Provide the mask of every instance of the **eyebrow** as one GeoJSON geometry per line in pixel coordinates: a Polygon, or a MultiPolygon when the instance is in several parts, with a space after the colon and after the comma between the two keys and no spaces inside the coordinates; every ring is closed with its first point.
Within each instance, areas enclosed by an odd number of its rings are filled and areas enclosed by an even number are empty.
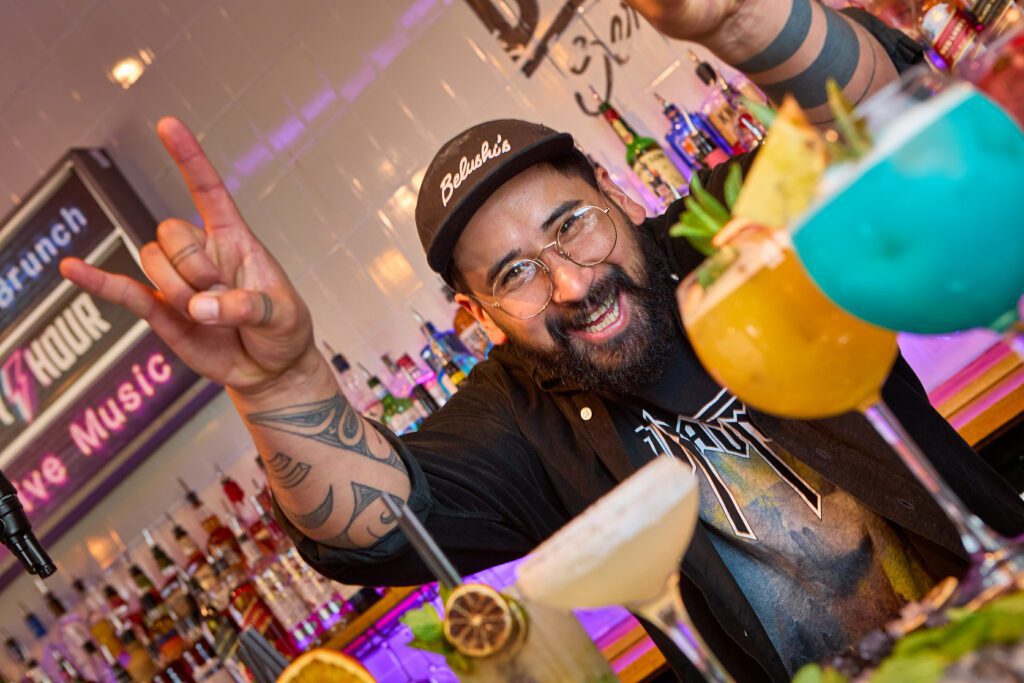
{"type": "MultiPolygon", "coordinates": [[[[546,232],[565,214],[582,204],[582,200],[578,199],[571,199],[565,201],[558,205],[540,225],[540,230],[542,233],[546,232]]],[[[486,286],[493,287],[494,281],[498,275],[504,268],[521,254],[521,249],[516,249],[507,253],[504,257],[494,264],[487,274],[486,286]]]]}

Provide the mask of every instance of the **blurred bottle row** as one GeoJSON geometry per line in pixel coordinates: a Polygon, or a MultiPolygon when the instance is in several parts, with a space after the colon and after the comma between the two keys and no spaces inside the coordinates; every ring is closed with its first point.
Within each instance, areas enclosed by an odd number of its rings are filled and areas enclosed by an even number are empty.
{"type": "Polygon", "coordinates": [[[240,682],[253,679],[234,656],[241,630],[255,629],[288,659],[322,642],[381,597],[378,590],[339,585],[317,574],[298,556],[297,551],[270,513],[270,491],[254,480],[252,493],[247,494],[235,480],[223,473],[220,481],[225,498],[223,516],[211,509],[184,481],[186,510],[165,522],[178,547],[172,555],[148,529],[143,534],[156,574],[130,559],[127,551],[96,580],[73,579],[73,598],[59,597],[46,583],[36,581],[50,618],[46,619],[22,603],[20,608],[35,642],[25,644],[13,637],[3,636],[8,656],[20,666],[20,680],[33,682],[88,681],[99,683],[152,680],[158,683],[240,682]],[[197,540],[186,528],[202,528],[205,538],[197,540]]]}

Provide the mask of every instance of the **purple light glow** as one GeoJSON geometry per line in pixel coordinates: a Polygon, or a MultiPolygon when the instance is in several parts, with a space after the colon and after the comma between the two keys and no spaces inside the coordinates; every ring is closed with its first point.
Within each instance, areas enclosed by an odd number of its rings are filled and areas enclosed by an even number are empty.
{"type": "Polygon", "coordinates": [[[247,152],[233,164],[234,168],[241,176],[249,176],[274,158],[274,156],[266,146],[258,142],[247,152]]]}
{"type": "Polygon", "coordinates": [[[302,116],[307,121],[311,121],[318,117],[331,103],[337,100],[337,95],[331,87],[326,87],[321,90],[305,105],[301,109],[302,116]]]}
{"type": "Polygon", "coordinates": [[[361,93],[375,78],[375,72],[369,64],[365,64],[360,70],[342,86],[340,91],[343,98],[350,103],[355,101],[361,93]]]}
{"type": "Polygon", "coordinates": [[[291,146],[302,134],[305,130],[305,127],[297,117],[290,117],[273,131],[269,134],[268,138],[275,151],[279,152],[291,146]]]}
{"type": "Polygon", "coordinates": [[[426,17],[429,12],[436,4],[436,0],[416,0],[402,15],[400,19],[400,24],[406,28],[412,28],[426,17]]]}
{"type": "Polygon", "coordinates": [[[394,33],[371,53],[372,60],[381,68],[386,68],[408,45],[408,37],[404,32],[399,30],[394,33]]]}

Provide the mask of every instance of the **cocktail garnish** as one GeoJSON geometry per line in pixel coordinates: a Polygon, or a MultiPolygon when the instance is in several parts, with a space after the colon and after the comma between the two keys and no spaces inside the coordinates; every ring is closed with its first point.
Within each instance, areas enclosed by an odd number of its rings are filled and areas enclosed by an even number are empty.
{"type": "Polygon", "coordinates": [[[835,128],[841,138],[837,141],[829,140],[830,161],[834,162],[861,158],[869,152],[872,146],[872,140],[865,121],[854,112],[853,106],[845,96],[835,80],[830,78],[826,83],[827,100],[834,119],[835,128]]]}
{"type": "Polygon", "coordinates": [[[711,286],[728,268],[737,256],[737,252],[734,247],[724,246],[708,257],[696,270],[696,277],[698,282],[705,290],[711,286]]]}
{"type": "MultiPolygon", "coordinates": [[[[679,217],[679,222],[670,229],[669,234],[674,237],[685,237],[695,249],[706,255],[711,255],[715,250],[711,242],[712,238],[731,218],[730,210],[704,188],[697,174],[691,177],[690,196],[683,201],[686,209],[679,217]]],[[[731,206],[729,198],[731,192],[734,202],[742,183],[742,173],[738,165],[732,163],[728,172],[725,195],[727,203],[731,206]]]]}

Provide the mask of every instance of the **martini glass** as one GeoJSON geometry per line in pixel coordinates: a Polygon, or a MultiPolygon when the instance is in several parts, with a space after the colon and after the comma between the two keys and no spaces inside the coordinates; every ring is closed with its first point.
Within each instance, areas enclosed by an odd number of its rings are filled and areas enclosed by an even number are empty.
{"type": "Polygon", "coordinates": [[[1024,131],[996,103],[967,83],[954,81],[935,73],[918,71],[871,98],[861,109],[876,140],[871,153],[856,162],[835,167],[826,174],[821,195],[793,229],[793,242],[799,257],[816,283],[835,303],[858,317],[885,328],[922,334],[944,334],[974,328],[991,328],[1007,335],[1006,339],[1024,358],[1024,345],[1013,331],[1019,322],[1017,304],[1024,290],[1024,194],[1019,183],[1024,176],[1024,131]]]}
{"type": "Polygon", "coordinates": [[[699,493],[692,468],[669,456],[661,456],[638,471],[595,503],[533,551],[517,569],[517,587],[524,597],[535,602],[563,609],[592,608],[621,605],[643,617],[663,631],[709,681],[733,681],[696,632],[684,607],[678,589],[680,560],[692,537],[698,516],[699,493]]]}
{"type": "Polygon", "coordinates": [[[695,271],[681,285],[677,293],[687,334],[698,356],[713,377],[751,407],[783,417],[802,419],[824,418],[856,410],[862,413],[944,511],[955,527],[965,550],[974,561],[955,598],[959,604],[978,604],[1013,587],[1024,574],[1024,557],[1019,546],[1000,536],[964,506],[882,400],[881,390],[898,352],[895,333],[863,321],[835,305],[810,279],[793,250],[788,233],[756,226],[735,224],[719,235],[726,241],[717,256],[718,275],[711,283],[706,271],[695,271]]]}

